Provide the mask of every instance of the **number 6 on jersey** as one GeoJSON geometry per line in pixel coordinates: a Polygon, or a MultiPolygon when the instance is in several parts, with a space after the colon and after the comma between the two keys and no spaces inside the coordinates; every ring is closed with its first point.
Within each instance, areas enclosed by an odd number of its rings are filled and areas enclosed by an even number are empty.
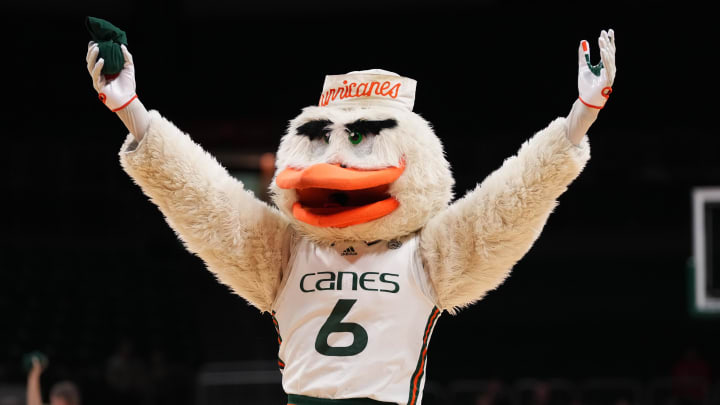
{"type": "Polygon", "coordinates": [[[357,300],[355,299],[339,299],[327,320],[320,329],[315,342],[315,348],[318,353],[328,356],[352,356],[360,353],[367,347],[368,337],[366,330],[360,325],[356,323],[352,323],[342,322],[342,320],[349,312],[357,300]],[[344,332],[353,334],[353,342],[348,346],[335,347],[329,345],[328,340],[330,334],[344,332]]]}

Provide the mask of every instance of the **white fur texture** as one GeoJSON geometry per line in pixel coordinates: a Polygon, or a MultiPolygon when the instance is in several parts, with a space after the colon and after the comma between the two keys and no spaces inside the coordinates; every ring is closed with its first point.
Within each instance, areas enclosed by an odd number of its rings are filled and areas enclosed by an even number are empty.
{"type": "Polygon", "coordinates": [[[300,236],[325,244],[340,240],[362,240],[393,239],[421,230],[421,255],[440,308],[453,312],[478,300],[502,283],[512,267],[530,248],[540,233],[559,196],[581,171],[589,157],[589,146],[585,138],[579,147],[568,141],[565,119],[559,118],[523,145],[517,156],[507,159],[502,167],[486,178],[479,187],[451,205],[453,179],[440,142],[427,122],[417,114],[393,108],[351,109],[308,107],[292,121],[278,151],[277,173],[288,167],[302,168],[320,162],[343,163],[351,167],[371,169],[406,164],[405,173],[390,187],[390,192],[400,203],[399,209],[373,222],[341,228],[317,228],[295,220],[290,210],[296,199],[296,191],[279,189],[273,181],[274,200],[281,212],[257,200],[212,157],[172,124],[152,110],[149,130],[138,145],[130,134],[120,154],[122,166],[159,208],[189,250],[201,257],[217,278],[262,311],[270,311],[282,277],[292,238],[300,236]],[[362,118],[372,120],[397,119],[398,126],[375,136],[367,136],[361,145],[351,145],[343,125],[362,118]],[[311,119],[326,119],[333,122],[329,144],[295,134],[297,127],[311,119]]]}
{"type": "Polygon", "coordinates": [[[440,141],[428,123],[417,114],[405,110],[388,107],[358,108],[346,109],[327,107],[306,107],[300,115],[291,121],[287,134],[283,137],[277,156],[277,174],[288,167],[301,169],[319,163],[342,163],[354,168],[379,169],[397,165],[404,160],[406,167],[404,173],[391,186],[388,192],[400,202],[399,208],[387,215],[371,222],[342,228],[322,228],[309,225],[295,219],[292,214],[292,204],[297,201],[296,191],[280,189],[273,180],[271,187],[275,203],[302,235],[318,243],[326,244],[341,240],[365,240],[392,239],[418,231],[432,216],[445,209],[452,197],[453,178],[440,141]],[[366,136],[360,144],[352,145],[343,126],[360,119],[375,120],[396,119],[398,127],[382,130],[381,134],[366,136]],[[329,144],[322,140],[311,140],[306,136],[298,135],[295,130],[307,121],[320,119],[332,121],[329,144]]]}
{"type": "Polygon", "coordinates": [[[556,205],[556,200],[579,174],[590,156],[586,137],[579,146],[574,146],[567,137],[567,130],[564,118],[558,118],[528,141],[524,143],[517,155],[506,160],[503,165],[484,180],[479,186],[429,221],[421,233],[421,254],[435,290],[440,308],[453,313],[458,309],[470,305],[501,284],[517,261],[525,255],[539,235],[548,217],[556,205]]]}
{"type": "Polygon", "coordinates": [[[279,212],[257,199],[224,169],[217,161],[172,124],[160,116],[156,111],[151,111],[148,131],[139,145],[135,143],[133,136],[129,134],[120,154],[122,167],[161,210],[167,221],[190,251],[200,256],[220,281],[262,311],[270,311],[281,279],[283,262],[288,254],[289,223],[279,212]]]}

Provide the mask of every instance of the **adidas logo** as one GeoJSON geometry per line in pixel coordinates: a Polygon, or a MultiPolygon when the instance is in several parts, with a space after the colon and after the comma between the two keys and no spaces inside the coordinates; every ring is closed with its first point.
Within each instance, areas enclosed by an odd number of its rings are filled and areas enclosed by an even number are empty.
{"type": "Polygon", "coordinates": [[[352,246],[347,248],[341,253],[341,256],[356,255],[357,255],[357,253],[352,246]]]}

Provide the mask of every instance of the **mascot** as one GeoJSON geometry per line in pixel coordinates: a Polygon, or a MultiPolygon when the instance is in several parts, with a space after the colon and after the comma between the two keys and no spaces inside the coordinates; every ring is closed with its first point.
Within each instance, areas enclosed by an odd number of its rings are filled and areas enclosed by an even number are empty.
{"type": "Polygon", "coordinates": [[[473,303],[502,283],[512,268],[537,239],[558,198],[582,170],[590,156],[586,133],[611,93],[615,74],[615,39],[612,29],[599,36],[601,63],[592,66],[588,41],[579,43],[579,96],[567,117],[557,118],[522,145],[519,152],[464,196],[451,204],[453,180],[441,143],[429,123],[413,111],[416,81],[379,68],[326,77],[318,106],[307,107],[291,121],[277,152],[276,171],[271,187],[275,208],[260,201],[187,135],[156,111],[147,111],[136,95],[133,58],[123,44],[124,65],[118,76],[105,77],[97,43],[90,42],[86,63],[99,97],[124,123],[130,132],[119,154],[122,167],[160,209],[189,251],[201,257],[216,278],[261,311],[271,313],[280,341],[278,362],[289,404],[421,404],[428,343],[441,312],[453,313],[473,303]]]}

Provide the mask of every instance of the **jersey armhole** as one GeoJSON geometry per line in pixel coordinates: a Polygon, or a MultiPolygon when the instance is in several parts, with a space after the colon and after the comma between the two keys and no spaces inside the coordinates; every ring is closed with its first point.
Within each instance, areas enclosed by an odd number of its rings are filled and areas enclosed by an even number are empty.
{"type": "Polygon", "coordinates": [[[440,308],[434,288],[425,269],[420,252],[420,247],[419,243],[420,239],[419,232],[412,236],[413,240],[414,246],[411,259],[413,264],[410,272],[416,285],[420,290],[423,296],[435,307],[440,308]]]}
{"type": "Polygon", "coordinates": [[[287,260],[283,260],[282,273],[282,279],[279,286],[274,300],[271,309],[273,312],[278,306],[278,304],[282,298],[292,271],[293,265],[296,258],[297,245],[299,236],[297,234],[294,230],[290,229],[287,239],[284,244],[284,249],[287,260]]]}

